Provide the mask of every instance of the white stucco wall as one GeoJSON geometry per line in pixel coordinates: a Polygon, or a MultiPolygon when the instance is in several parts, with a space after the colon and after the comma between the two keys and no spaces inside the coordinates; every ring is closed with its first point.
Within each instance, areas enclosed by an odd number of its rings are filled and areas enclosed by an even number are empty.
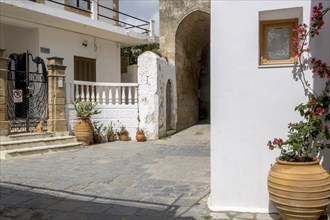
{"type": "Polygon", "coordinates": [[[175,128],[176,116],[175,118],[176,106],[176,90],[175,69],[173,65],[168,63],[164,58],[161,58],[153,52],[146,52],[138,57],[138,72],[139,94],[139,105],[140,127],[144,130],[148,140],[154,140],[165,135],[166,133],[166,84],[168,80],[171,80],[173,92],[172,101],[173,99],[172,108],[172,118],[173,128],[175,128]]]}
{"type": "Polygon", "coordinates": [[[67,80],[72,81],[74,74],[74,56],[79,56],[89,58],[96,59],[96,82],[120,82],[120,48],[118,44],[114,42],[97,38],[95,37],[53,28],[41,26],[39,29],[40,41],[40,47],[50,48],[50,54],[46,54],[40,53],[40,56],[46,60],[46,58],[55,56],[64,58],[64,63],[67,67],[66,72],[67,80]],[[82,42],[87,40],[88,44],[87,47],[82,46],[82,42]]]}
{"type": "MultiPolygon", "coordinates": [[[[115,106],[117,105],[105,106],[100,105],[96,108],[101,111],[101,113],[93,116],[91,118],[92,121],[98,121],[105,126],[106,126],[112,122],[115,129],[119,130],[121,125],[125,126],[129,133],[129,135],[132,141],[136,141],[135,139],[137,124],[137,105],[121,105],[115,106]]],[[[76,113],[72,105],[68,105],[68,110],[69,121],[68,123],[69,131],[72,135],[74,132],[74,127],[76,119],[76,113]]]]}
{"type": "Polygon", "coordinates": [[[1,27],[1,48],[6,49],[6,55],[13,53],[22,53],[29,49],[34,56],[39,56],[44,59],[44,60],[47,65],[47,58],[52,57],[59,57],[64,58],[64,63],[67,67],[66,71],[67,81],[72,81],[74,78],[74,56],[79,56],[89,58],[96,59],[96,82],[121,82],[120,69],[120,45],[115,42],[91,36],[44,26],[26,22],[25,27],[8,25],[3,24],[1,27]],[[40,52],[40,47],[49,48],[51,53],[47,54],[40,52]],[[86,40],[89,46],[85,47],[81,43],[86,40]]]}
{"type": "MultiPolygon", "coordinates": [[[[279,151],[270,151],[267,146],[267,141],[276,137],[287,137],[287,123],[300,120],[299,113],[294,111],[294,107],[305,100],[301,83],[293,79],[293,66],[268,68],[258,68],[259,60],[259,36],[259,12],[277,9],[303,7],[302,21],[308,24],[310,19],[311,1],[211,1],[211,100],[212,106],[211,113],[212,117],[211,126],[211,194],[209,200],[209,209],[214,210],[228,210],[258,212],[274,212],[268,198],[267,185],[267,176],[271,165],[279,154],[279,151]]],[[[325,45],[329,46],[329,34],[325,45]]],[[[307,74],[309,78],[312,74],[307,74]]]]}

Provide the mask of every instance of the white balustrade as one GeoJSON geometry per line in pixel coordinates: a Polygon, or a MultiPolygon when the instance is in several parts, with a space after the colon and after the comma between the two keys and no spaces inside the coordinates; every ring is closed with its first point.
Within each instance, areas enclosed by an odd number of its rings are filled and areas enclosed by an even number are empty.
{"type": "Polygon", "coordinates": [[[138,97],[138,83],[103,83],[99,82],[77,81],[69,82],[68,83],[69,96],[68,101],[80,98],[84,101],[89,101],[93,103],[96,103],[104,105],[137,105],[138,97]]]}

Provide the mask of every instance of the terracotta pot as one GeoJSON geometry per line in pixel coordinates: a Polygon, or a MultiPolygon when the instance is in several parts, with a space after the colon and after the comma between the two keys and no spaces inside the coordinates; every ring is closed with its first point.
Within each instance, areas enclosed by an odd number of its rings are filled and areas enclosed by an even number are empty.
{"type": "Polygon", "coordinates": [[[109,136],[108,134],[107,140],[108,138],[108,142],[112,142],[115,141],[115,136],[116,138],[115,134],[110,134],[109,136]]]}
{"type": "Polygon", "coordinates": [[[136,140],[139,142],[145,142],[146,140],[145,134],[143,133],[136,133],[136,140]]]}
{"type": "Polygon", "coordinates": [[[75,135],[79,141],[83,143],[83,145],[89,145],[93,140],[93,127],[91,122],[89,118],[78,118],[75,125],[75,135]]]}
{"type": "Polygon", "coordinates": [[[303,220],[307,219],[314,220],[318,219],[325,210],[330,201],[330,180],[329,175],[323,167],[319,164],[319,160],[311,162],[288,162],[277,159],[277,163],[272,166],[268,178],[268,188],[270,199],[279,212],[279,213],[283,220],[303,220]]]}
{"type": "Polygon", "coordinates": [[[100,135],[94,135],[94,143],[98,144],[101,143],[102,143],[102,136],[100,135]]]}
{"type": "Polygon", "coordinates": [[[120,140],[123,141],[128,141],[129,139],[129,138],[128,134],[121,134],[119,137],[120,140]]]}

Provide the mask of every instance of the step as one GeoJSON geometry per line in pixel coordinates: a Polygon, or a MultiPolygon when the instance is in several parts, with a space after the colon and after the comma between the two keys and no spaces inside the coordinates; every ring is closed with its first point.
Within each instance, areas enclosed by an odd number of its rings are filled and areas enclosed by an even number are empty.
{"type": "Polygon", "coordinates": [[[42,133],[25,133],[13,134],[6,136],[0,136],[0,143],[3,142],[13,141],[18,140],[24,140],[40,138],[48,137],[63,136],[68,136],[69,134],[69,132],[46,132],[42,133]]]}
{"type": "Polygon", "coordinates": [[[80,142],[73,142],[75,143],[60,144],[56,145],[42,146],[31,147],[23,148],[8,150],[1,150],[0,153],[0,159],[5,159],[17,157],[34,155],[38,155],[46,153],[62,151],[67,150],[71,150],[83,148],[82,143],[80,142]]]}
{"type": "Polygon", "coordinates": [[[166,136],[171,136],[175,134],[176,132],[176,130],[169,130],[167,131],[166,132],[166,136]]]}
{"type": "Polygon", "coordinates": [[[18,140],[2,142],[0,144],[0,150],[10,150],[23,148],[27,148],[33,146],[44,146],[58,144],[63,144],[72,143],[76,142],[76,137],[74,136],[56,136],[54,137],[48,137],[31,139],[23,140],[18,140]]]}

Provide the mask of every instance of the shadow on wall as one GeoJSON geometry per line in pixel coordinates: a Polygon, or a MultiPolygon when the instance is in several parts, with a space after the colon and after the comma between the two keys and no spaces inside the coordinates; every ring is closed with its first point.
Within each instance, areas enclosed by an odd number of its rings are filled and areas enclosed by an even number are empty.
{"type": "Polygon", "coordinates": [[[0,193],[1,198],[0,203],[0,218],[27,219],[129,219],[140,220],[163,219],[194,220],[194,217],[175,217],[177,212],[178,206],[138,201],[117,199],[110,198],[91,195],[74,193],[61,190],[56,190],[45,188],[24,185],[0,181],[0,193]]]}
{"type": "MultiPolygon", "coordinates": [[[[330,35],[330,28],[329,24],[330,20],[330,13],[328,12],[324,18],[325,24],[322,28],[320,35],[316,36],[311,42],[310,48],[311,50],[312,57],[314,57],[317,59],[321,59],[323,63],[324,61],[329,67],[330,63],[330,41],[329,43],[330,35]]],[[[329,174],[330,172],[330,149],[327,149],[322,151],[320,157],[323,161],[322,165],[326,169],[329,174]]],[[[316,91],[320,91],[320,88],[324,88],[324,84],[325,80],[322,80],[317,77],[315,77],[313,82],[313,89],[316,91]]],[[[330,1],[320,0],[314,0],[316,1],[311,1],[311,15],[312,13],[312,9],[314,5],[318,5],[319,3],[323,3],[324,8],[330,7],[330,1]]],[[[328,212],[330,209],[330,204],[328,207],[328,212]]],[[[328,126],[330,127],[330,122],[328,122],[328,126]]]]}

